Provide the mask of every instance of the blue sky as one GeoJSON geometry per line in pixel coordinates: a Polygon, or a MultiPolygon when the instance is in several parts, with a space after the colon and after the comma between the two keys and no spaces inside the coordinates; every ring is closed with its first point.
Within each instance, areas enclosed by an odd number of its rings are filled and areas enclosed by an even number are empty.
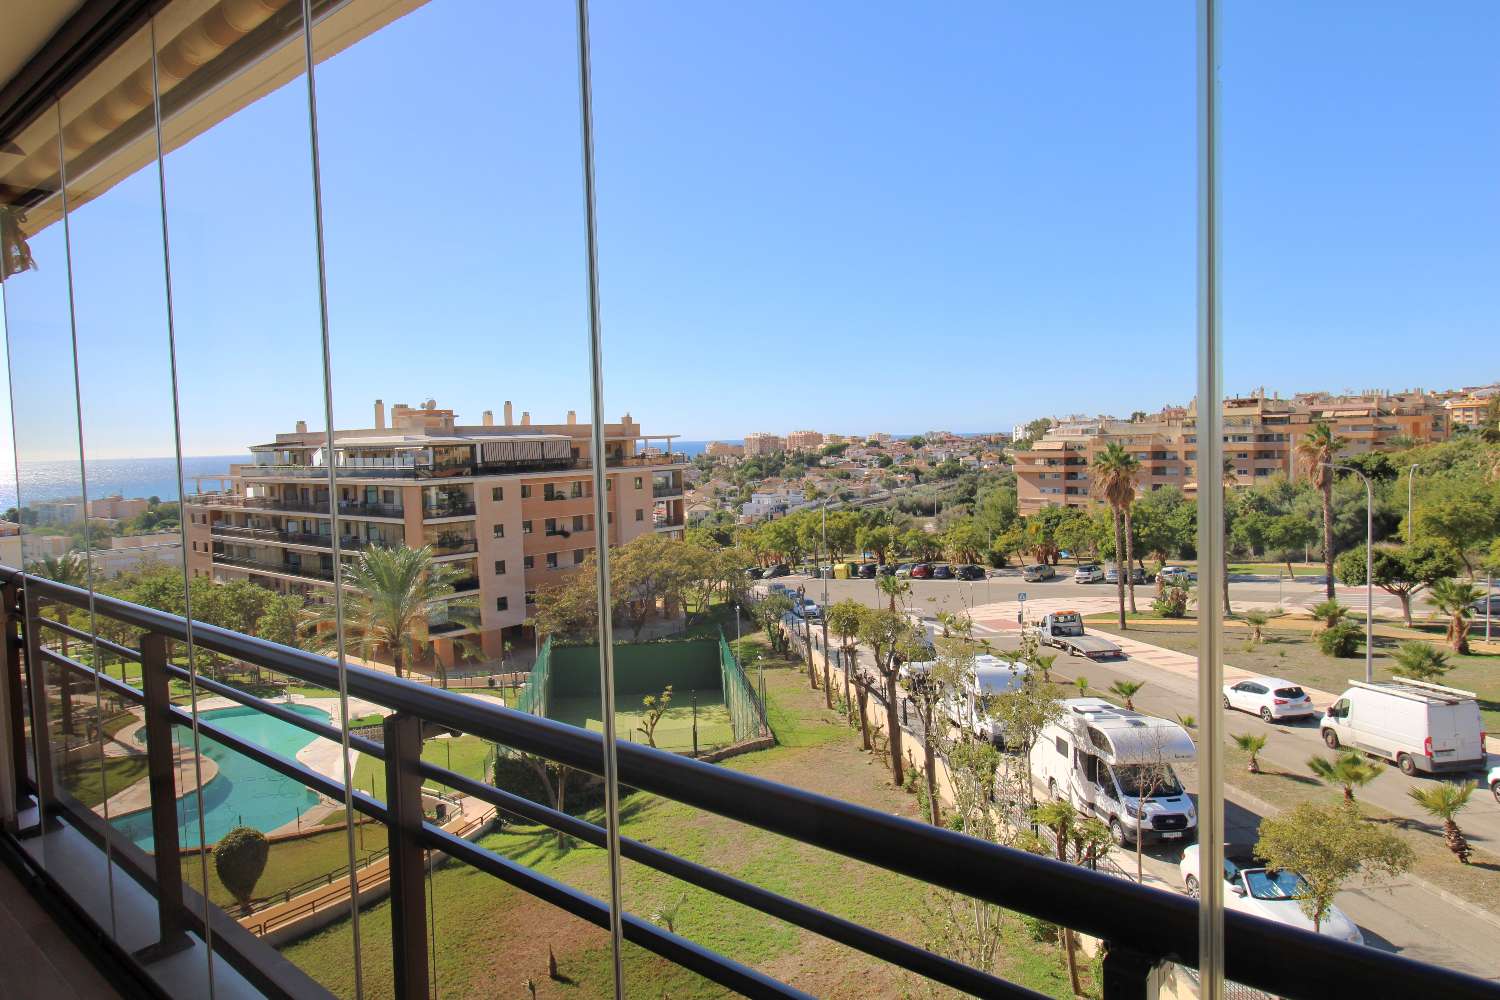
{"type": "MultiPolygon", "coordinates": [[[[1193,3],[949,4],[940,9],[901,3],[696,5],[595,2],[593,45],[607,416],[629,411],[651,431],[708,439],[759,430],[1000,430],[1036,415],[1146,409],[1192,397],[1196,273],[1195,25],[1193,3]]],[[[1226,3],[1222,42],[1226,384],[1229,391],[1441,387],[1494,380],[1499,234],[1496,11],[1485,3],[1226,3]]],[[[437,0],[317,68],[336,423],[368,426],[371,403],[437,399],[471,421],[508,398],[543,421],[588,408],[574,25],[566,5],[437,0]]],[[[305,85],[300,78],[168,156],[167,176],[184,449],[190,454],[233,453],[303,419],[321,426],[323,407],[305,85]]],[[[74,214],[72,245],[86,449],[99,457],[169,454],[173,448],[155,171],[145,171],[74,214]]],[[[43,404],[71,394],[60,230],[36,238],[43,271],[6,284],[22,458],[76,454],[74,425],[43,404]]]]}

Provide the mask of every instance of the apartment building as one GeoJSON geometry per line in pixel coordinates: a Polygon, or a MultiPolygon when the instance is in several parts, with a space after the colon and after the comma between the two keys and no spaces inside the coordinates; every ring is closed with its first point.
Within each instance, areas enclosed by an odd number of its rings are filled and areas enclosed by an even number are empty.
{"type": "MultiPolygon", "coordinates": [[[[295,430],[249,449],[255,462],[231,467],[224,490],[189,495],[185,503],[189,573],[222,581],[242,578],[314,600],[328,599],[336,575],[332,547],[336,513],[339,550],[347,560],[369,546],[430,546],[436,559],[462,571],[454,593],[430,612],[427,630],[436,653],[451,664],[452,638],[469,631],[447,621],[447,602],[467,601],[479,610],[481,642],[486,656],[499,657],[504,639],[520,640],[534,593],[573,572],[598,543],[590,459],[590,428],[570,410],[563,424],[532,424],[529,412],[514,422],[509,401],[499,425],[486,410],[479,425],[460,425],[450,409],[394,405],[387,424],[383,402],[375,401],[373,428],[334,431],[331,448],[326,435],[299,422],[295,430]],[[337,508],[329,501],[329,464],[337,484],[337,508]]],[[[684,457],[670,452],[671,435],[644,435],[628,413],[617,423],[605,424],[607,544],[620,545],[650,530],[680,538],[684,529],[684,457]]]]}
{"type": "Polygon", "coordinates": [[[711,441],[706,445],[705,452],[709,457],[742,457],[745,453],[745,446],[741,444],[735,444],[718,441],[711,441]]]}
{"type": "Polygon", "coordinates": [[[793,451],[814,451],[822,447],[824,440],[824,435],[820,432],[813,430],[801,430],[788,433],[786,440],[787,449],[793,451]]]}
{"type": "MultiPolygon", "coordinates": [[[[1448,411],[1436,396],[1419,391],[1390,394],[1372,391],[1358,395],[1303,394],[1289,399],[1259,394],[1223,400],[1225,456],[1232,464],[1237,485],[1250,485],[1280,473],[1293,478],[1301,474],[1295,459],[1296,443],[1318,423],[1326,423],[1347,442],[1346,455],[1388,449],[1408,440],[1422,443],[1445,440],[1449,432],[1448,411]]],[[[1019,507],[1024,514],[1053,504],[1082,507],[1103,502],[1093,495],[1089,469],[1095,456],[1111,443],[1119,443],[1142,464],[1137,488],[1145,492],[1173,484],[1191,495],[1197,488],[1196,405],[1169,408],[1135,421],[1108,417],[1073,417],[1056,424],[1030,449],[1015,453],[1019,507]]]]}
{"type": "Polygon", "coordinates": [[[1500,393],[1500,385],[1492,385],[1483,387],[1463,389],[1443,402],[1451,426],[1462,426],[1473,428],[1483,423],[1491,403],[1500,393]]]}
{"type": "Polygon", "coordinates": [[[785,451],[787,447],[786,439],[773,434],[762,432],[755,432],[744,437],[743,452],[746,457],[770,454],[785,451]]]}

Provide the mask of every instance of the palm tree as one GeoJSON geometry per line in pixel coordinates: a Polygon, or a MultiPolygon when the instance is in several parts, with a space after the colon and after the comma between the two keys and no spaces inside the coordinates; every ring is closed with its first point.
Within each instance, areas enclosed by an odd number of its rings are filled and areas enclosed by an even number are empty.
{"type": "Polygon", "coordinates": [[[1446,637],[1455,653],[1466,656],[1469,652],[1468,636],[1471,623],[1472,605],[1483,597],[1482,590],[1474,585],[1451,579],[1441,579],[1432,584],[1429,591],[1429,598],[1436,608],[1449,618],[1446,637]]]}
{"type": "Polygon", "coordinates": [[[1392,669],[1393,675],[1423,681],[1431,681],[1444,675],[1451,667],[1445,654],[1426,641],[1408,641],[1402,643],[1395,654],[1396,665],[1392,669]]]}
{"type": "Polygon", "coordinates": [[[1349,750],[1340,754],[1335,762],[1322,757],[1310,757],[1306,764],[1315,776],[1327,783],[1342,785],[1345,803],[1355,802],[1354,787],[1362,787],[1381,775],[1385,769],[1368,761],[1356,750],[1349,750]]]}
{"type": "Polygon", "coordinates": [[[1267,740],[1266,736],[1257,734],[1232,734],[1232,738],[1239,749],[1249,754],[1248,769],[1249,773],[1256,774],[1261,773],[1257,755],[1263,750],[1267,740]]]}
{"type": "Polygon", "coordinates": [[[1332,465],[1347,443],[1346,439],[1334,434],[1328,424],[1319,422],[1296,443],[1295,451],[1299,462],[1315,487],[1322,492],[1323,536],[1323,552],[1326,575],[1326,598],[1331,601],[1335,596],[1333,538],[1332,492],[1334,479],[1332,465]]]}
{"type": "MultiPolygon", "coordinates": [[[[342,584],[347,588],[344,604],[344,627],[346,638],[355,641],[366,658],[379,647],[390,650],[396,677],[403,676],[408,651],[417,652],[421,635],[419,627],[427,622],[432,602],[453,593],[453,583],[465,574],[447,564],[434,563],[430,548],[391,548],[374,547],[361,551],[356,561],[344,563],[342,584]]],[[[309,609],[307,621],[313,629],[314,645],[326,652],[336,647],[337,630],[324,627],[334,622],[334,605],[324,604],[309,609]]],[[[446,620],[465,626],[478,626],[478,615],[472,607],[449,604],[446,620]]]]}
{"type": "Polygon", "coordinates": [[[1123,630],[1126,626],[1125,595],[1128,583],[1130,594],[1130,610],[1135,611],[1133,584],[1130,580],[1133,552],[1129,528],[1129,512],[1135,498],[1135,478],[1140,468],[1140,462],[1117,442],[1112,442],[1093,460],[1091,472],[1095,494],[1108,502],[1112,511],[1115,542],[1115,560],[1117,572],[1117,592],[1119,608],[1118,625],[1123,630]]]}
{"type": "MultiPolygon", "coordinates": [[[[48,555],[37,561],[32,562],[27,568],[31,574],[62,584],[76,587],[86,585],[89,574],[88,558],[79,551],[69,551],[57,556],[48,555]]],[[[62,730],[65,734],[72,734],[74,727],[71,695],[73,684],[72,671],[62,669],[59,678],[61,700],[62,730]]],[[[59,602],[55,613],[62,624],[68,624],[71,607],[59,602]]],[[[66,658],[69,653],[69,636],[65,633],[59,633],[60,654],[66,658]]]]}
{"type": "Polygon", "coordinates": [[[1317,620],[1323,623],[1325,630],[1333,628],[1344,620],[1349,609],[1334,600],[1326,600],[1310,609],[1310,614],[1317,620]]]}
{"type": "Polygon", "coordinates": [[[1087,697],[1089,691],[1090,683],[1087,677],[1079,676],[1073,681],[1077,688],[1079,697],[1087,697]]]}
{"type": "Polygon", "coordinates": [[[1271,616],[1265,610],[1252,609],[1245,612],[1242,617],[1251,630],[1251,642],[1257,645],[1263,641],[1263,630],[1270,620],[1271,616]]]}
{"type": "Polygon", "coordinates": [[[1454,817],[1465,808],[1476,787],[1476,781],[1469,780],[1457,785],[1443,782],[1425,787],[1408,789],[1408,796],[1428,813],[1443,821],[1446,845],[1458,858],[1461,863],[1468,864],[1471,849],[1456,823],[1454,817]]]}
{"type": "Polygon", "coordinates": [[[1110,687],[1109,692],[1123,700],[1125,708],[1130,711],[1134,711],[1133,696],[1143,687],[1145,682],[1124,680],[1117,680],[1110,687]]]}
{"type": "Polygon", "coordinates": [[[896,610],[897,597],[903,597],[912,590],[908,580],[892,576],[883,576],[878,579],[877,585],[880,592],[888,596],[889,600],[889,610],[893,612],[896,610]]]}

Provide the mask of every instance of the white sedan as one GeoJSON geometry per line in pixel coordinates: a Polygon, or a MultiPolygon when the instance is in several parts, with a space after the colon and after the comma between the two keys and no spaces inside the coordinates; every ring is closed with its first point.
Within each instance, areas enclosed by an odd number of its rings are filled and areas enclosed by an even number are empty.
{"type": "MultiPolygon", "coordinates": [[[[1227,908],[1307,930],[1313,930],[1313,921],[1302,909],[1300,898],[1306,894],[1306,885],[1299,875],[1288,871],[1272,872],[1263,862],[1244,852],[1227,848],[1224,862],[1225,904],[1227,908]]],[[[1320,920],[1319,933],[1356,944],[1364,944],[1362,931],[1335,905],[1320,920]]],[[[1199,895],[1199,848],[1195,843],[1184,850],[1180,868],[1188,893],[1196,899],[1199,895]]]]}
{"type": "Polygon", "coordinates": [[[1488,773],[1487,780],[1490,788],[1497,802],[1500,802],[1500,766],[1497,766],[1488,773]]]}
{"type": "Polygon", "coordinates": [[[1317,712],[1310,698],[1300,686],[1281,678],[1265,677],[1253,677],[1223,687],[1223,704],[1225,709],[1236,709],[1259,715],[1266,723],[1288,718],[1315,716],[1317,712]]]}

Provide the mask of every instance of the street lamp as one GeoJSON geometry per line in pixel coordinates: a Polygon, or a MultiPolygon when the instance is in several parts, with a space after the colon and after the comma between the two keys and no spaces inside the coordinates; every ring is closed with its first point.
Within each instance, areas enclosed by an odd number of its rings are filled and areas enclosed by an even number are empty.
{"type": "Polygon", "coordinates": [[[1421,467],[1421,463],[1414,463],[1409,467],[1408,476],[1408,514],[1406,526],[1407,544],[1411,545],[1413,534],[1413,481],[1416,470],[1421,467]]]}
{"type": "Polygon", "coordinates": [[[1320,463],[1332,470],[1351,472],[1357,475],[1363,480],[1367,494],[1366,590],[1365,683],[1373,683],[1373,492],[1370,479],[1359,469],[1351,466],[1328,463],[1320,463]]]}

